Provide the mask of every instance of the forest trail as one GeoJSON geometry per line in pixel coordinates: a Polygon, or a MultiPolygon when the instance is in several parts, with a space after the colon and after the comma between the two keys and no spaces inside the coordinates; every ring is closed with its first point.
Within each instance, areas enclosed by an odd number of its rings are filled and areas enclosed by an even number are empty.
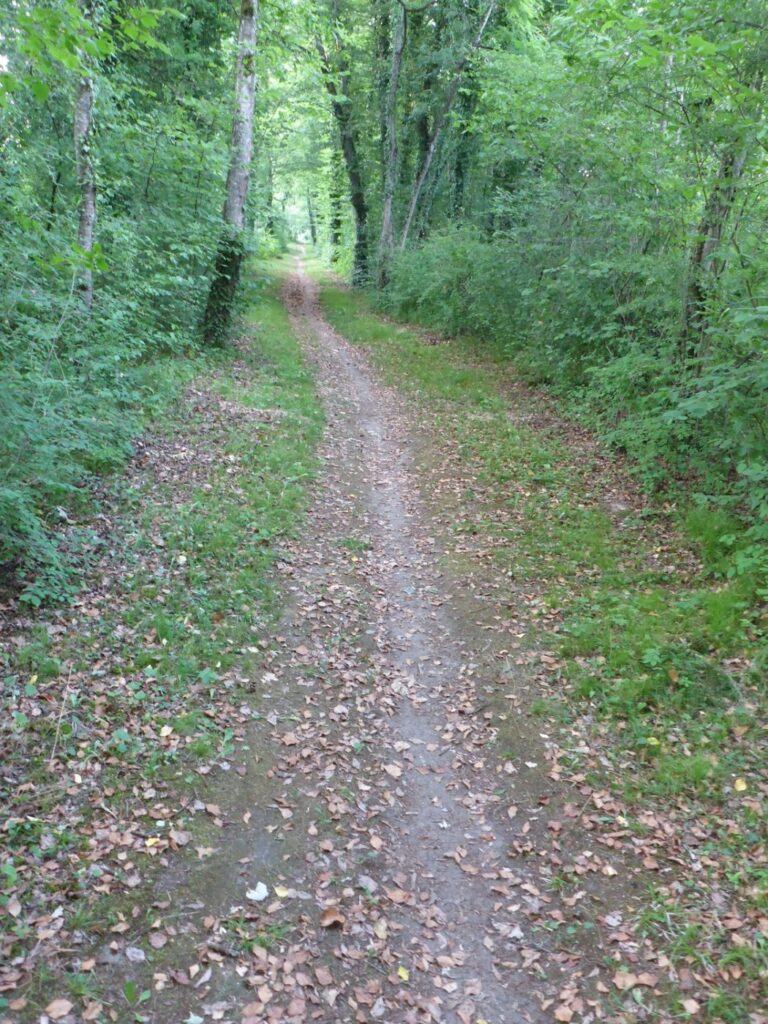
{"type": "Polygon", "coordinates": [[[282,565],[287,609],[266,672],[253,685],[271,711],[252,726],[250,763],[211,786],[202,802],[224,829],[197,836],[199,859],[176,862],[159,885],[186,922],[155,964],[152,1021],[177,1024],[189,1014],[229,1021],[366,1021],[512,1024],[550,1020],[567,1003],[590,1016],[579,978],[589,973],[591,991],[601,957],[576,937],[544,944],[530,919],[579,917],[582,898],[619,923],[625,894],[613,868],[610,903],[602,889],[601,858],[594,854],[591,878],[561,903],[539,874],[551,841],[559,853],[592,844],[577,829],[567,841],[547,830],[551,807],[570,798],[564,786],[553,785],[546,741],[521,722],[515,747],[500,760],[493,752],[496,730],[490,706],[498,693],[505,655],[466,596],[446,592],[439,524],[419,491],[412,428],[401,398],[378,381],[365,359],[331,328],[320,311],[316,286],[298,264],[284,286],[284,302],[314,371],[328,419],[319,475],[303,541],[282,565]],[[199,957],[209,968],[190,979],[181,968],[199,957]]]}

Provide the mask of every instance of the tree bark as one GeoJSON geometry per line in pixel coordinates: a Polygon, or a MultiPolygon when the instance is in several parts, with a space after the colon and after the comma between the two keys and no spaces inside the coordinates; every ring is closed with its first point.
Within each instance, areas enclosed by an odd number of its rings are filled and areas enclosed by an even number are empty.
{"type": "MultiPolygon", "coordinates": [[[[85,263],[80,270],[77,290],[89,316],[92,310],[94,298],[93,272],[89,262],[93,250],[97,220],[96,186],[92,147],[93,115],[94,98],[92,77],[84,75],[78,80],[73,123],[73,133],[76,177],[79,190],[79,211],[77,241],[78,247],[85,255],[85,263]]],[[[93,13],[88,2],[82,4],[85,15],[90,18],[93,13]]]]}
{"type": "Polygon", "coordinates": [[[400,240],[400,250],[405,248],[428,174],[437,149],[445,122],[457,95],[463,72],[471,56],[478,48],[497,5],[497,0],[491,0],[476,34],[467,50],[455,68],[452,80],[449,86],[442,105],[435,117],[427,148],[414,184],[400,240]]]}
{"type": "Polygon", "coordinates": [[[258,8],[257,0],[241,0],[235,85],[235,107],[231,138],[230,163],[226,185],[226,195],[223,212],[224,229],[220,240],[202,326],[204,339],[209,344],[223,344],[228,332],[245,250],[244,238],[245,212],[253,151],[253,127],[256,75],[255,61],[258,8]]]}
{"type": "Polygon", "coordinates": [[[388,91],[388,77],[385,69],[390,58],[391,12],[391,0],[377,0],[375,14],[376,63],[377,70],[376,79],[378,98],[379,128],[379,160],[382,185],[385,181],[386,177],[387,142],[387,128],[386,107],[388,91]]]}
{"type": "Polygon", "coordinates": [[[275,227],[274,208],[274,178],[272,157],[270,153],[267,163],[267,191],[266,202],[267,214],[265,227],[267,234],[273,235],[275,227]]]}
{"type": "Polygon", "coordinates": [[[321,40],[317,38],[316,47],[321,59],[327,91],[330,97],[334,117],[339,133],[340,143],[349,182],[350,198],[354,213],[356,234],[353,273],[353,284],[362,285],[368,280],[368,208],[364,190],[359,151],[359,141],[352,117],[347,59],[339,59],[337,68],[339,83],[334,80],[334,69],[321,40]]]}
{"type": "Polygon", "coordinates": [[[329,236],[332,264],[337,261],[340,254],[342,239],[342,197],[343,187],[342,180],[344,171],[341,165],[341,158],[334,146],[331,167],[329,236]]]}
{"type": "Polygon", "coordinates": [[[394,199],[397,181],[398,157],[397,126],[396,120],[398,89],[406,34],[406,8],[401,4],[395,24],[391,65],[385,111],[386,156],[382,220],[379,246],[377,276],[377,284],[380,289],[388,283],[391,261],[395,246],[394,219],[394,199]]]}
{"type": "Polygon", "coordinates": [[[317,246],[317,229],[315,212],[312,200],[311,192],[307,192],[306,200],[311,242],[313,246],[317,246]]]}
{"type": "Polygon", "coordinates": [[[746,162],[746,152],[737,153],[732,149],[728,149],[721,155],[717,179],[713,183],[698,226],[689,263],[688,282],[686,290],[683,328],[680,341],[680,358],[696,360],[701,356],[709,323],[709,302],[713,285],[721,275],[725,265],[723,260],[718,258],[717,251],[736,199],[739,181],[742,176],[746,162]]]}
{"type": "Polygon", "coordinates": [[[58,192],[62,178],[62,169],[60,164],[56,170],[55,174],[52,179],[50,200],[49,205],[48,216],[46,222],[46,231],[50,232],[55,221],[56,213],[56,207],[58,192]]]}

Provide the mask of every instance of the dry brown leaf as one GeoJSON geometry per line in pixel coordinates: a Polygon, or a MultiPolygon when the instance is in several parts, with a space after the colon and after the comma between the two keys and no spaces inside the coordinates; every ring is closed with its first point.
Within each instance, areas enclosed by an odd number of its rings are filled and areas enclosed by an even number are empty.
{"type": "Polygon", "coordinates": [[[337,907],[329,907],[320,915],[320,923],[323,928],[331,928],[336,927],[343,928],[346,922],[346,918],[337,907]]]}
{"type": "Polygon", "coordinates": [[[393,902],[399,904],[405,904],[410,898],[410,893],[400,888],[385,889],[387,897],[393,902]]]}
{"type": "Polygon", "coordinates": [[[613,978],[613,981],[616,987],[621,991],[629,991],[638,984],[638,977],[632,973],[621,971],[617,971],[613,978]]]}
{"type": "Polygon", "coordinates": [[[45,1012],[49,1018],[55,1021],[62,1019],[68,1015],[73,1010],[73,1003],[64,998],[54,999],[45,1009],[45,1012]]]}

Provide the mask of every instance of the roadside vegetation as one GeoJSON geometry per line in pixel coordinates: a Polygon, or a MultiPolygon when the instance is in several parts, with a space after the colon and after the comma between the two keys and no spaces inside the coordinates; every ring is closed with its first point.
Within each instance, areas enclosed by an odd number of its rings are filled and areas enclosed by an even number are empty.
{"type": "MultiPolygon", "coordinates": [[[[69,607],[18,620],[3,644],[2,799],[5,809],[0,902],[12,926],[4,937],[5,985],[22,978],[28,980],[19,1004],[2,995],[0,1007],[39,1016],[62,983],[47,949],[72,941],[80,948],[132,928],[130,894],[147,883],[168,854],[193,841],[189,802],[215,764],[233,759],[252,715],[259,715],[255,672],[278,611],[273,565],[301,522],[322,419],[312,383],[276,291],[274,265],[256,271],[257,286],[249,285],[246,312],[238,327],[236,347],[199,359],[181,395],[149,421],[128,474],[107,479],[99,496],[98,513],[83,520],[94,552],[81,580],[82,594],[69,607]]],[[[79,1005],[127,1008],[130,992],[102,992],[83,967],[68,979],[69,998],[79,1005]]]]}
{"type": "Polygon", "coordinates": [[[345,338],[369,351],[387,380],[411,395],[427,438],[423,469],[437,494],[448,472],[459,476],[461,497],[447,516],[457,551],[470,536],[484,555],[473,570],[480,579],[494,579],[518,617],[521,603],[528,663],[538,667],[535,684],[525,697],[529,711],[561,732],[564,764],[580,766],[587,779],[617,796],[626,827],[651,834],[662,822],[670,839],[686,835],[691,846],[680,862],[680,883],[661,883],[650,894],[641,927],[656,936],[683,970],[705,969],[713,982],[709,1019],[740,1023],[761,995],[768,959],[768,875],[765,870],[765,791],[768,631],[758,576],[729,575],[727,551],[718,541],[719,524],[701,516],[695,507],[656,504],[643,496],[626,467],[613,465],[604,444],[584,434],[541,391],[522,389],[499,352],[490,356],[485,341],[464,337],[452,341],[378,317],[369,299],[335,283],[319,270],[323,310],[345,338]],[[722,922],[717,901],[733,897],[743,912],[722,922]]]}

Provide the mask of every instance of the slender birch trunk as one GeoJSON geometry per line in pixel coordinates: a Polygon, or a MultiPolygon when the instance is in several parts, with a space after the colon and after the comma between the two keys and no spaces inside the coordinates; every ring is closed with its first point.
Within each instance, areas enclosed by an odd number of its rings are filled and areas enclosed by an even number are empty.
{"type": "Polygon", "coordinates": [[[205,341],[211,344],[223,344],[228,332],[245,249],[244,239],[245,213],[253,151],[253,128],[256,76],[255,56],[258,9],[257,0],[241,0],[235,85],[235,107],[231,140],[231,156],[226,185],[226,196],[223,212],[223,232],[219,245],[203,321],[203,334],[205,341]]]}
{"type": "Polygon", "coordinates": [[[377,286],[382,289],[388,282],[391,262],[395,246],[394,221],[394,199],[397,180],[398,158],[397,126],[396,119],[398,89],[406,32],[406,8],[401,4],[395,24],[391,66],[385,111],[386,156],[382,221],[378,255],[377,286]]]}
{"type": "MultiPolygon", "coordinates": [[[[93,250],[97,220],[96,186],[92,146],[94,97],[92,76],[84,73],[78,81],[73,122],[73,133],[76,177],[79,190],[79,211],[77,244],[88,260],[93,250]]],[[[87,263],[80,270],[77,289],[89,316],[92,310],[94,298],[93,271],[87,263]]],[[[89,3],[83,3],[82,8],[87,17],[91,18],[93,13],[89,3]]]]}
{"type": "Polygon", "coordinates": [[[430,170],[447,117],[457,96],[463,72],[471,56],[478,48],[497,5],[497,0],[491,0],[477,32],[468,49],[456,66],[453,77],[441,107],[434,119],[431,135],[412,192],[404,225],[401,233],[400,246],[401,250],[405,248],[418,207],[424,185],[430,170]]]}

